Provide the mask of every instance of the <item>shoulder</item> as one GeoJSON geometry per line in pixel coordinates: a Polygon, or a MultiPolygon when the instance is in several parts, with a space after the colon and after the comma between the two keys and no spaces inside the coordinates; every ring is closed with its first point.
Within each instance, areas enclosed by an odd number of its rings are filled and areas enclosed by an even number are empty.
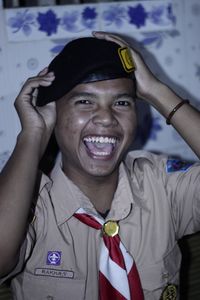
{"type": "Polygon", "coordinates": [[[167,164],[168,158],[166,155],[158,154],[154,154],[154,153],[143,150],[138,150],[140,151],[132,151],[128,153],[125,160],[125,164],[130,171],[133,172],[133,168],[135,172],[137,169],[141,170],[148,169],[162,171],[165,169],[167,164]]]}
{"type": "Polygon", "coordinates": [[[41,211],[41,209],[44,205],[44,203],[49,201],[50,197],[50,192],[52,184],[52,180],[45,174],[43,172],[39,171],[38,174],[34,191],[32,204],[30,209],[29,218],[29,223],[34,223],[37,213],[38,215],[38,210],[41,211]]]}
{"type": "Polygon", "coordinates": [[[174,173],[184,173],[188,171],[194,167],[199,169],[200,165],[200,163],[191,161],[187,161],[183,159],[179,158],[173,158],[163,154],[157,154],[143,150],[139,151],[133,151],[129,152],[126,158],[125,163],[129,170],[131,170],[136,168],[145,169],[143,168],[150,169],[156,171],[161,171],[165,173],[166,175],[174,173]]]}

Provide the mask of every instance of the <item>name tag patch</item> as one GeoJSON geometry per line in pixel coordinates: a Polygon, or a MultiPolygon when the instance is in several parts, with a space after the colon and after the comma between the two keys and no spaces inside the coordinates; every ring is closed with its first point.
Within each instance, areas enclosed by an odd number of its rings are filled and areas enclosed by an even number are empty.
{"type": "Polygon", "coordinates": [[[69,270],[60,270],[44,268],[36,268],[34,272],[35,275],[40,276],[44,276],[60,278],[68,278],[73,279],[74,277],[74,272],[69,270]]]}
{"type": "Polygon", "coordinates": [[[48,251],[47,255],[47,259],[46,261],[47,265],[55,265],[57,266],[61,264],[61,251],[48,251]]]}

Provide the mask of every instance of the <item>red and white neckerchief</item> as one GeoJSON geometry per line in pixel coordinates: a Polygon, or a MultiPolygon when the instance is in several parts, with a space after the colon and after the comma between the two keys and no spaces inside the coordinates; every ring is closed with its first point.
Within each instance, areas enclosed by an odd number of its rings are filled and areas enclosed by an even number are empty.
{"type": "Polygon", "coordinates": [[[119,226],[116,221],[108,221],[105,223],[103,219],[96,215],[87,212],[81,208],[76,211],[77,212],[73,215],[77,218],[82,222],[87,225],[98,230],[102,230],[103,234],[103,241],[100,254],[99,267],[99,286],[100,300],[143,300],[144,298],[139,276],[135,263],[132,257],[125,248],[121,241],[118,234],[119,226]]]}

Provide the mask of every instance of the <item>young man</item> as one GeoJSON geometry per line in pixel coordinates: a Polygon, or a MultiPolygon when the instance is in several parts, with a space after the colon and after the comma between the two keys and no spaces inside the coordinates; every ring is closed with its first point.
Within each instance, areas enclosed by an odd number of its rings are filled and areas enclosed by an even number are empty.
{"type": "Polygon", "coordinates": [[[134,137],[137,122],[135,106],[135,97],[145,99],[159,111],[179,132],[199,157],[200,155],[200,123],[199,112],[153,76],[138,53],[131,48],[120,38],[109,34],[99,32],[94,34],[95,38],[78,39],[68,44],[46,69],[26,82],[15,102],[22,126],[13,154],[2,172],[0,179],[0,274],[2,281],[13,276],[12,287],[15,299],[88,299],[178,299],[179,274],[181,257],[177,242],[182,236],[198,231],[200,227],[200,167],[198,163],[192,166],[183,165],[175,169],[172,161],[163,156],[159,156],[141,151],[126,153],[134,137]],[[50,174],[38,179],[38,166],[53,130],[59,146],[61,157],[50,174]],[[30,207],[35,202],[34,218],[29,223],[30,207]],[[38,186],[38,180],[40,184],[37,195],[35,191],[38,186]]]}

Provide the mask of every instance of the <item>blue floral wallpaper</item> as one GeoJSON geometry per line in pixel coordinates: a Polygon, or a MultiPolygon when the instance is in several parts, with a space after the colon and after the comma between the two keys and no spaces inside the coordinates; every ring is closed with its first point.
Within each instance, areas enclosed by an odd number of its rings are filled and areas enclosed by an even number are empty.
{"type": "Polygon", "coordinates": [[[108,30],[114,29],[117,30],[127,32],[128,27],[132,30],[137,31],[145,28],[157,30],[160,28],[164,29],[174,25],[177,19],[173,13],[172,4],[169,2],[154,4],[154,1],[147,1],[144,3],[130,1],[132,2],[124,2],[83,5],[74,5],[45,8],[30,8],[24,9],[6,10],[7,29],[9,38],[11,40],[20,40],[47,38],[61,37],[66,36],[66,34],[82,33],[91,32],[91,30],[106,28],[108,30]]]}
{"type": "Polygon", "coordinates": [[[95,27],[97,20],[97,12],[95,7],[86,7],[81,11],[81,15],[79,10],[74,8],[72,11],[65,11],[61,17],[59,17],[57,12],[52,9],[48,9],[42,13],[42,11],[32,12],[32,9],[27,9],[22,11],[18,11],[12,16],[8,18],[8,27],[10,27],[11,31],[15,34],[20,31],[27,37],[32,35],[33,29],[37,29],[39,33],[42,32],[48,37],[52,36],[57,34],[59,28],[67,32],[73,32],[71,33],[83,31],[86,29],[92,30],[96,28],[95,27]]]}
{"type": "MultiPolygon", "coordinates": [[[[74,38],[91,35],[91,31],[96,30],[109,31],[123,35],[139,48],[153,73],[166,83],[184,98],[189,98],[194,105],[200,108],[200,54],[200,37],[199,33],[200,23],[200,2],[196,0],[151,0],[144,1],[133,1],[111,2],[93,4],[71,5],[9,9],[3,9],[0,4],[0,170],[8,158],[14,146],[20,127],[19,121],[13,106],[14,100],[26,78],[33,76],[49,63],[54,56],[60,52],[66,42],[74,38]]],[[[140,114],[137,138],[132,148],[144,148],[148,150],[164,153],[175,156],[180,156],[187,160],[196,160],[195,156],[178,134],[171,126],[166,126],[164,118],[157,112],[139,100],[138,107],[140,114]]]]}

